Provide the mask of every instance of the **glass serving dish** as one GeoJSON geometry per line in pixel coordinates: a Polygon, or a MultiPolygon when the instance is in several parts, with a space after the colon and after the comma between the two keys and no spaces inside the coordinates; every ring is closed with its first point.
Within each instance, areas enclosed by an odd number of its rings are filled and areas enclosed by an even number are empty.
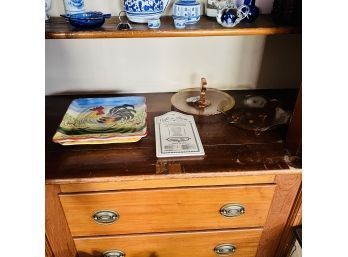
{"type": "Polygon", "coordinates": [[[139,141],[142,137],[146,136],[147,132],[146,115],[147,117],[145,97],[130,97],[89,98],[84,98],[76,99],[71,103],[60,124],[53,138],[54,142],[64,145],[89,144],[127,143],[139,141]]]}
{"type": "Polygon", "coordinates": [[[255,132],[256,135],[260,135],[261,133],[266,131],[277,127],[281,125],[287,124],[291,116],[290,112],[284,110],[281,106],[280,102],[276,99],[267,99],[262,96],[247,96],[243,101],[239,107],[227,112],[222,109],[218,110],[225,115],[229,123],[237,127],[247,130],[255,132]]]}
{"type": "Polygon", "coordinates": [[[211,88],[206,87],[207,83],[205,78],[202,78],[201,83],[201,88],[190,88],[182,90],[176,93],[172,96],[171,101],[172,105],[177,109],[183,112],[195,115],[205,116],[209,116],[219,114],[222,112],[226,112],[232,108],[235,104],[235,99],[230,95],[217,89],[211,88]]]}
{"type": "Polygon", "coordinates": [[[71,25],[77,28],[82,29],[92,29],[101,27],[104,23],[106,18],[110,18],[112,14],[104,14],[101,12],[94,11],[90,11],[90,12],[77,13],[73,14],[68,14],[60,15],[70,22],[71,25]]]}

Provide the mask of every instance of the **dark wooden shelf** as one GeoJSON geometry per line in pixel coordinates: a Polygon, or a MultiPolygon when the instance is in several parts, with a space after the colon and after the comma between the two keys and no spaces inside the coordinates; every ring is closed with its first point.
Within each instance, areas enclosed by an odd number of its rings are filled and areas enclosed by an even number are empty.
{"type": "MultiPolygon", "coordinates": [[[[286,131],[286,126],[281,127],[265,132],[258,136],[255,133],[238,128],[228,123],[224,117],[218,115],[200,118],[195,117],[198,130],[206,153],[204,157],[170,158],[156,158],[155,147],[154,117],[172,110],[170,100],[173,93],[154,93],[150,94],[140,94],[146,97],[147,107],[147,119],[148,135],[136,143],[91,145],[63,146],[52,142],[52,138],[68,107],[72,100],[81,97],[92,97],[91,95],[78,95],[46,96],[46,183],[76,182],[80,181],[95,182],[111,181],[116,178],[131,176],[157,176],[156,167],[164,162],[179,162],[186,174],[200,174],[212,172],[242,172],[257,171],[278,172],[282,169],[285,173],[293,167],[298,167],[300,159],[290,154],[284,142],[286,131]]],[[[292,110],[297,96],[297,90],[257,90],[225,91],[234,97],[236,101],[235,109],[240,108],[242,102],[246,95],[262,95],[268,98],[276,98],[281,102],[285,110],[292,110]]],[[[112,96],[116,95],[94,95],[93,97],[112,96]]]]}
{"type": "Polygon", "coordinates": [[[117,17],[108,18],[105,23],[101,28],[93,30],[79,30],[70,25],[63,17],[53,17],[46,23],[45,32],[45,39],[76,39],[99,38],[140,38],[163,37],[192,37],[215,36],[227,36],[250,35],[266,35],[285,34],[298,33],[301,29],[290,26],[281,26],[274,23],[270,15],[261,15],[256,21],[255,23],[241,23],[233,28],[224,28],[213,19],[209,19],[205,16],[201,16],[201,20],[197,24],[188,26],[184,29],[175,29],[172,17],[166,16],[161,18],[161,27],[157,30],[148,29],[146,24],[140,24],[132,23],[133,30],[129,31],[119,31],[115,29],[119,21],[117,17]]]}

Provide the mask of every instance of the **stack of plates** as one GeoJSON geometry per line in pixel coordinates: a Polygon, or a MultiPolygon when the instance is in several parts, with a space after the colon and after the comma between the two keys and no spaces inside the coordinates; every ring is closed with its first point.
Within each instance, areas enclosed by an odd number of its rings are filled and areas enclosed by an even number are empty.
{"type": "Polygon", "coordinates": [[[124,143],[134,142],[138,141],[147,134],[146,117],[146,105],[144,97],[130,96],[132,97],[87,98],[82,98],[74,100],[70,105],[56,133],[53,138],[54,142],[64,145],[93,144],[124,143]]]}

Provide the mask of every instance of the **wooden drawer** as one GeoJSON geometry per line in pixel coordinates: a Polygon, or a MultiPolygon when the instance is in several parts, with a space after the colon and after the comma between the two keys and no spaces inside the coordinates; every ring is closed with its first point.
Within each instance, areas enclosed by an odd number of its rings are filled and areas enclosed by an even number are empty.
{"type": "Polygon", "coordinates": [[[145,235],[133,235],[109,237],[81,238],[74,239],[76,247],[80,257],[101,257],[105,251],[116,250],[123,252],[126,257],[196,257],[210,257],[227,256],[225,255],[217,255],[213,249],[222,244],[231,244],[236,247],[233,257],[255,257],[262,230],[263,229],[247,229],[245,230],[213,231],[205,232],[170,233],[166,233],[145,235]]]}
{"type": "Polygon", "coordinates": [[[259,227],[264,225],[274,192],[275,185],[257,186],[219,187],[202,187],[175,189],[141,190],[97,193],[69,194],[61,194],[60,198],[72,236],[83,236],[161,232],[197,230],[231,228],[259,227]],[[119,219],[110,224],[97,224],[92,217],[94,213],[101,210],[111,210],[119,213],[119,219]],[[220,212],[220,208],[230,203],[243,205],[246,213],[233,217],[225,217],[220,212]]]}

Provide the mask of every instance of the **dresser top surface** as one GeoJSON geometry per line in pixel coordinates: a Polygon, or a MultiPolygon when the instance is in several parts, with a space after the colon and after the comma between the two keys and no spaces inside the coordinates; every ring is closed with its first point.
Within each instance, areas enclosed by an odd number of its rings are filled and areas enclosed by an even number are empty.
{"type": "MultiPolygon", "coordinates": [[[[287,127],[281,126],[256,136],[254,132],[241,129],[229,124],[222,115],[202,118],[195,117],[196,123],[206,155],[202,157],[168,158],[157,158],[155,148],[154,118],[174,109],[169,101],[174,93],[152,93],[148,94],[128,94],[146,96],[148,135],[135,143],[92,145],[63,146],[53,142],[52,139],[69,105],[74,99],[84,97],[99,97],[122,96],[117,94],[97,95],[66,95],[46,96],[46,110],[45,114],[46,130],[45,138],[46,146],[46,183],[87,182],[92,179],[100,182],[113,180],[114,178],[134,176],[158,176],[183,175],[187,174],[194,175],[222,172],[246,172],[255,171],[266,172],[281,171],[288,172],[301,167],[301,159],[290,154],[284,142],[287,127]]],[[[297,89],[288,89],[286,90],[250,90],[224,91],[235,97],[236,103],[235,108],[239,108],[246,95],[260,95],[269,98],[275,98],[279,100],[285,110],[292,110],[296,99],[297,89]]]]}

